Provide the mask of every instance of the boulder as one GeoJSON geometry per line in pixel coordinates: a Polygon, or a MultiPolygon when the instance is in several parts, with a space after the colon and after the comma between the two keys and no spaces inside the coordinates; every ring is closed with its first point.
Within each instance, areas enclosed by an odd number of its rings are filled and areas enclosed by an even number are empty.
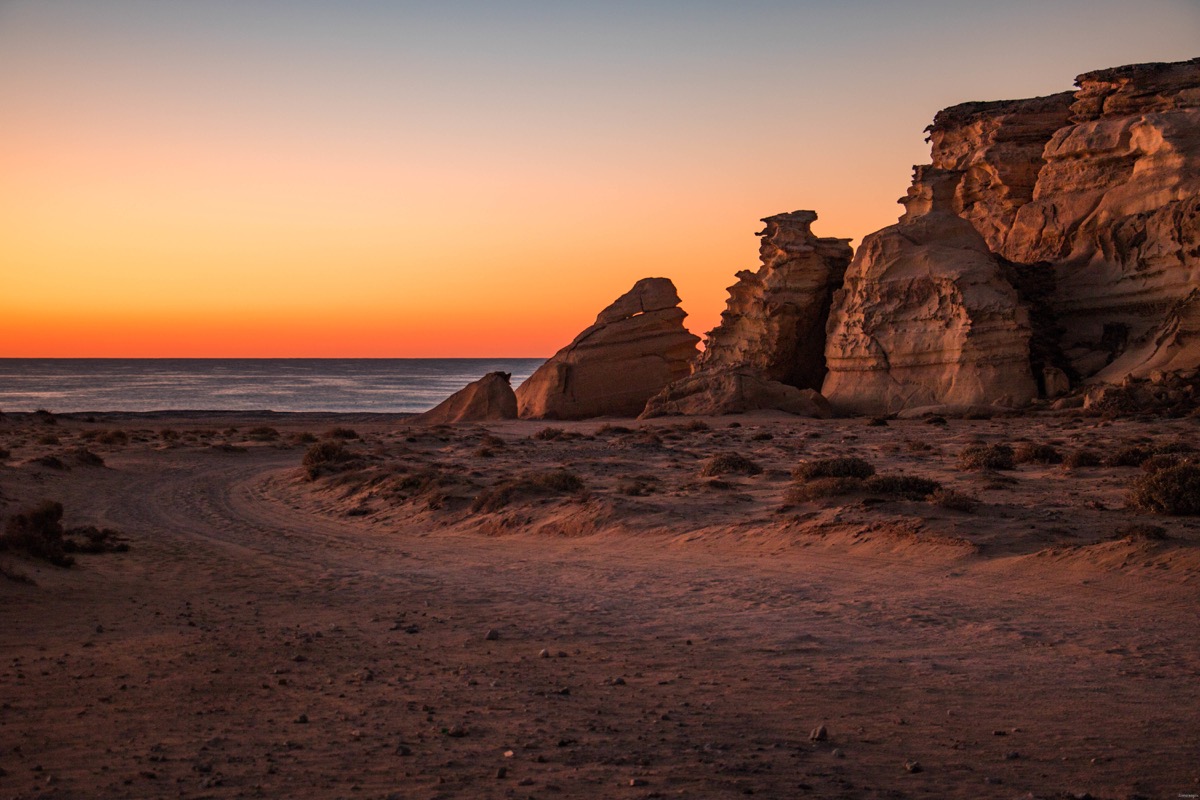
{"type": "Polygon", "coordinates": [[[515,391],[521,418],[554,419],[579,419],[600,416],[636,417],[643,410],[648,399],[672,381],[689,374],[699,338],[687,331],[683,324],[686,314],[679,306],[680,300],[671,281],[665,278],[645,278],[597,315],[596,321],[540,367],[515,391]]]}
{"type": "Polygon", "coordinates": [[[735,414],[759,410],[778,410],[806,417],[825,418],[832,416],[830,405],[821,394],[811,389],[803,389],[763,378],[757,373],[743,369],[705,370],[671,384],[649,400],[641,418],[677,415],[718,415],[735,414]]]}
{"type": "Polygon", "coordinates": [[[434,408],[416,417],[413,421],[426,424],[445,424],[516,419],[518,415],[516,396],[510,384],[511,374],[497,371],[488,374],[455,393],[434,408]]]}

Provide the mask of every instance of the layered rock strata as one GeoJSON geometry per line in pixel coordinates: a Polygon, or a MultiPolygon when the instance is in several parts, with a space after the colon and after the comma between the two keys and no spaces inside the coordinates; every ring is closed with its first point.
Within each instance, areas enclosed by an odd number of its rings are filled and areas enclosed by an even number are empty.
{"type": "Polygon", "coordinates": [[[819,389],[825,373],[825,324],[834,292],[840,285],[853,253],[847,239],[817,238],[810,229],[817,216],[816,212],[804,210],[764,218],[765,228],[760,233],[760,268],[755,272],[744,270],[737,273],[738,283],[728,288],[729,298],[720,325],[706,335],[706,348],[697,363],[696,373],[738,368],[763,379],[802,388],[819,389]]]}
{"type": "Polygon", "coordinates": [[[830,405],[821,394],[812,389],[802,389],[775,381],[767,380],[750,370],[725,369],[698,373],[671,384],[649,400],[641,418],[680,415],[692,416],[736,414],[761,410],[776,410],[807,417],[827,418],[833,415],[830,405]]]}
{"type": "Polygon", "coordinates": [[[461,422],[472,422],[517,419],[518,409],[516,396],[511,386],[511,374],[497,371],[491,373],[459,390],[434,408],[416,417],[413,421],[426,424],[451,424],[461,422]]]}
{"type": "Polygon", "coordinates": [[[1029,100],[963,104],[940,112],[929,129],[933,163],[915,169],[900,223],[865,238],[830,314],[824,392],[837,409],[865,411],[895,410],[899,406],[960,402],[1017,403],[1036,395],[1053,396],[1080,382],[1121,380],[1200,367],[1197,300],[1200,269],[1200,59],[1173,64],[1145,64],[1087,73],[1077,78],[1078,91],[1029,100]],[[978,234],[971,243],[961,222],[978,234]],[[1017,354],[1025,347],[1024,370],[1017,354]]]}
{"type": "Polygon", "coordinates": [[[600,313],[594,323],[540,367],[515,391],[521,418],[578,419],[600,416],[638,416],[649,398],[671,382],[689,374],[699,338],[687,331],[683,323],[686,316],[672,282],[665,278],[645,278],[600,313]]]}

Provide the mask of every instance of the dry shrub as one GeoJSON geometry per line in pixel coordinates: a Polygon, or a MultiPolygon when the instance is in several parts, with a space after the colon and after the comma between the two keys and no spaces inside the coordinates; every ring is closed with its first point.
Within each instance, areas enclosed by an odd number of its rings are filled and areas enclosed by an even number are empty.
{"type": "Polygon", "coordinates": [[[167,428],[159,430],[159,436],[162,441],[167,442],[176,442],[180,437],[179,432],[173,429],[167,428]]]}
{"type": "Polygon", "coordinates": [[[58,436],[54,434],[46,434],[37,438],[36,443],[39,445],[48,446],[59,445],[61,442],[58,436]]]}
{"type": "Polygon", "coordinates": [[[65,471],[69,468],[61,459],[56,456],[50,455],[46,455],[32,459],[30,463],[61,471],[65,471]]]}
{"type": "Polygon", "coordinates": [[[1164,541],[1169,539],[1166,529],[1158,525],[1140,524],[1126,527],[1117,532],[1116,538],[1132,541],[1164,541]]]}
{"type": "Polygon", "coordinates": [[[52,425],[58,424],[57,418],[49,411],[45,409],[37,409],[34,413],[34,418],[45,424],[52,425]]]}
{"type": "Polygon", "coordinates": [[[540,496],[544,497],[569,494],[577,494],[584,489],[584,483],[578,475],[568,469],[555,469],[544,471],[529,472],[517,478],[504,480],[478,494],[472,503],[471,510],[477,513],[485,513],[497,511],[519,499],[540,496]]]}
{"type": "Polygon", "coordinates": [[[1135,508],[1161,514],[1187,516],[1200,515],[1200,465],[1183,463],[1138,477],[1131,486],[1128,495],[1128,504],[1135,508]]]}
{"type": "Polygon", "coordinates": [[[1052,445],[1046,444],[1020,443],[1014,450],[1014,461],[1018,464],[1028,463],[1055,464],[1062,463],[1063,457],[1059,450],[1052,445]]]}
{"type": "Polygon", "coordinates": [[[621,495],[640,497],[654,493],[658,488],[658,478],[651,475],[637,475],[619,479],[616,486],[616,491],[621,495]]]}
{"type": "Polygon", "coordinates": [[[1161,453],[1151,456],[1142,462],[1140,466],[1143,471],[1149,473],[1159,472],[1158,471],[1185,463],[1191,463],[1193,459],[1187,455],[1171,452],[1173,453],[1161,453]]]}
{"type": "Polygon", "coordinates": [[[867,426],[870,427],[881,427],[888,426],[890,421],[885,417],[873,417],[868,421],[867,426]]]}
{"type": "Polygon", "coordinates": [[[774,434],[767,432],[760,432],[752,435],[750,438],[751,441],[770,441],[774,439],[774,434]]]}
{"type": "Polygon", "coordinates": [[[330,439],[351,440],[359,439],[360,437],[356,431],[347,427],[335,427],[326,432],[325,436],[330,439]]]}
{"type": "Polygon", "coordinates": [[[973,513],[980,504],[979,499],[970,495],[949,489],[941,488],[932,493],[930,501],[936,505],[945,509],[967,513],[973,513]]]}
{"type": "Polygon", "coordinates": [[[675,427],[675,429],[682,432],[699,432],[711,430],[711,426],[707,423],[701,420],[691,420],[675,427]]]}
{"type": "Polygon", "coordinates": [[[763,473],[762,467],[754,461],[737,453],[721,453],[710,458],[705,464],[700,473],[701,477],[711,477],[729,474],[756,475],[763,473]]]}
{"type": "Polygon", "coordinates": [[[897,496],[911,500],[923,500],[942,488],[941,484],[935,480],[909,475],[874,475],[864,480],[864,488],[871,492],[897,496]]]}
{"type": "Polygon", "coordinates": [[[862,490],[864,482],[862,478],[842,476],[843,477],[818,477],[806,480],[791,487],[785,495],[786,500],[793,503],[806,502],[823,498],[837,496],[854,493],[862,490]]]}
{"type": "Polygon", "coordinates": [[[279,431],[272,427],[266,426],[257,426],[249,430],[246,435],[247,438],[254,441],[274,441],[279,439],[280,435],[279,431]]]}
{"type": "Polygon", "coordinates": [[[46,501],[37,506],[8,519],[0,544],[3,548],[24,552],[32,558],[46,561],[57,566],[70,567],[75,561],[64,549],[63,530],[61,523],[63,508],[59,502],[46,501]]]}
{"type": "Polygon", "coordinates": [[[1104,466],[1113,467],[1137,467],[1153,454],[1149,448],[1135,445],[1120,448],[1110,453],[1104,460],[1104,466]]]}
{"type": "Polygon", "coordinates": [[[129,435],[123,430],[116,429],[102,432],[97,436],[97,440],[102,444],[114,446],[122,446],[128,444],[129,440],[129,435]]]}
{"type": "Polygon", "coordinates": [[[546,427],[531,436],[532,439],[540,441],[552,441],[562,439],[567,435],[565,429],[554,427],[546,427]]]}
{"type": "Polygon", "coordinates": [[[0,461],[7,460],[11,455],[11,451],[3,447],[0,447],[0,461]]]}
{"type": "Polygon", "coordinates": [[[91,525],[79,527],[73,527],[65,531],[66,536],[75,538],[63,538],[63,549],[69,553],[77,552],[92,554],[120,552],[125,552],[129,551],[129,545],[121,540],[121,534],[117,531],[107,528],[100,528],[91,525]]]}
{"type": "Polygon", "coordinates": [[[596,435],[623,434],[634,433],[633,429],[627,427],[606,423],[602,425],[595,431],[596,435]]]}
{"type": "Polygon", "coordinates": [[[865,479],[875,474],[875,468],[864,459],[857,457],[839,457],[802,462],[795,467],[792,474],[797,481],[810,481],[821,478],[852,478],[865,479]]]}
{"type": "Polygon", "coordinates": [[[85,466],[92,466],[101,467],[105,465],[104,459],[100,456],[84,447],[80,446],[72,451],[72,457],[78,463],[85,466]]]}
{"type": "Polygon", "coordinates": [[[1063,466],[1070,469],[1089,467],[1096,467],[1102,465],[1102,459],[1099,454],[1091,450],[1084,449],[1069,452],[1063,456],[1063,466]]]}
{"type": "Polygon", "coordinates": [[[957,464],[959,469],[966,470],[986,469],[991,470],[1010,470],[1015,468],[1015,456],[1013,448],[1006,444],[989,445],[985,444],[974,444],[966,447],[959,454],[957,464]]]}
{"type": "Polygon", "coordinates": [[[302,465],[308,478],[313,480],[323,475],[333,473],[345,468],[352,460],[352,455],[340,441],[323,441],[310,446],[305,453],[302,460],[302,465]]]}

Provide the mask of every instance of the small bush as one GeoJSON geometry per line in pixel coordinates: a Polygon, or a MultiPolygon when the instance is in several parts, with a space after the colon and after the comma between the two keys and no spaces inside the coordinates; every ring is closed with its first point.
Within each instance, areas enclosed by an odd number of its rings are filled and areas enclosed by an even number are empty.
{"type": "Polygon", "coordinates": [[[1113,467],[1137,467],[1152,455],[1151,449],[1140,446],[1127,446],[1112,452],[1104,459],[1104,466],[1113,467]]]}
{"type": "Polygon", "coordinates": [[[312,480],[324,474],[336,471],[337,466],[345,464],[351,459],[351,455],[339,441],[323,441],[309,447],[302,458],[302,465],[308,478],[312,480]]]}
{"type": "Polygon", "coordinates": [[[584,489],[584,483],[578,475],[565,468],[545,471],[527,473],[519,478],[502,481],[477,495],[471,506],[472,512],[493,512],[503,508],[521,497],[538,496],[547,496],[578,493],[584,489]]]}
{"type": "Polygon", "coordinates": [[[102,444],[118,446],[124,445],[129,442],[129,436],[125,431],[117,429],[105,431],[97,435],[96,439],[102,444]]]}
{"type": "Polygon", "coordinates": [[[790,503],[806,502],[823,498],[837,496],[854,493],[862,490],[864,483],[862,478],[841,476],[843,477],[816,477],[797,484],[790,488],[784,497],[790,503]]]}
{"type": "Polygon", "coordinates": [[[770,441],[774,439],[774,434],[767,432],[760,432],[752,435],[750,438],[751,441],[770,441]]]}
{"type": "Polygon", "coordinates": [[[867,426],[870,427],[881,427],[888,426],[890,421],[885,417],[873,417],[868,421],[867,426]]]}
{"type": "Polygon", "coordinates": [[[1141,476],[1133,482],[1128,495],[1128,503],[1135,508],[1168,515],[1200,515],[1200,465],[1184,463],[1141,476]]]}
{"type": "Polygon", "coordinates": [[[72,451],[72,456],[77,463],[86,466],[92,466],[101,467],[105,465],[104,459],[100,456],[84,447],[79,447],[72,451]]]}
{"type": "Polygon", "coordinates": [[[750,459],[737,453],[722,453],[709,458],[699,474],[704,477],[711,477],[729,474],[758,475],[763,472],[762,466],[750,459]]]}
{"type": "Polygon", "coordinates": [[[295,444],[310,444],[318,441],[317,437],[313,434],[309,432],[301,432],[294,434],[291,438],[291,442],[295,444]]]}
{"type": "Polygon", "coordinates": [[[37,440],[37,444],[45,446],[59,445],[61,442],[58,436],[54,434],[47,434],[40,436],[37,440]]]}
{"type": "Polygon", "coordinates": [[[7,449],[3,447],[0,447],[0,461],[6,460],[11,457],[11,452],[7,449]]]}
{"type": "Polygon", "coordinates": [[[707,423],[701,420],[691,420],[681,425],[677,426],[677,429],[684,432],[699,432],[711,430],[711,426],[707,423]]]}
{"type": "Polygon", "coordinates": [[[596,435],[621,434],[626,434],[633,433],[633,429],[627,427],[605,423],[596,430],[596,435]]]}
{"type": "Polygon", "coordinates": [[[933,425],[945,426],[948,424],[946,418],[938,415],[933,415],[926,418],[922,421],[926,424],[933,425]]]}
{"type": "Polygon", "coordinates": [[[361,438],[356,431],[347,427],[335,427],[326,432],[326,436],[331,439],[352,440],[361,438]]]}
{"type": "Polygon", "coordinates": [[[1055,464],[1062,463],[1063,457],[1059,450],[1051,445],[1043,444],[1021,443],[1014,450],[1014,461],[1019,464],[1026,463],[1055,464]]]}
{"type": "Polygon", "coordinates": [[[852,478],[865,479],[875,474],[875,468],[867,461],[858,457],[839,457],[802,462],[794,468],[792,475],[796,479],[802,481],[810,481],[821,478],[852,478]]]}
{"type": "Polygon", "coordinates": [[[1096,467],[1102,465],[1102,459],[1100,455],[1094,451],[1085,449],[1068,452],[1063,458],[1063,466],[1071,469],[1089,467],[1096,467]]]}
{"type": "Polygon", "coordinates": [[[566,432],[562,428],[550,427],[546,427],[532,435],[532,439],[540,441],[551,441],[561,439],[566,432]]]}
{"type": "Polygon", "coordinates": [[[176,442],[180,437],[179,431],[167,428],[159,430],[159,436],[162,441],[167,442],[176,442]]]}
{"type": "Polygon", "coordinates": [[[247,438],[254,441],[274,441],[280,439],[280,434],[278,430],[268,426],[257,426],[249,430],[246,435],[247,438]]]}
{"type": "Polygon", "coordinates": [[[1015,455],[1012,447],[1005,444],[986,445],[982,444],[968,445],[960,452],[957,462],[959,469],[970,470],[980,469],[997,470],[1010,470],[1015,468],[1015,455]]]}
{"type": "Polygon", "coordinates": [[[874,475],[864,480],[864,488],[869,491],[878,493],[898,496],[911,500],[923,500],[942,488],[941,484],[936,480],[906,475],[874,475]]]}
{"type": "Polygon", "coordinates": [[[945,509],[967,513],[973,513],[980,504],[979,498],[952,490],[943,488],[936,490],[929,499],[936,505],[945,509]]]}
{"type": "Polygon", "coordinates": [[[31,463],[53,469],[62,471],[66,471],[68,467],[61,459],[56,456],[50,455],[46,455],[32,459],[31,463]]]}
{"type": "Polygon", "coordinates": [[[1127,527],[1117,532],[1117,538],[1122,538],[1132,541],[1164,541],[1170,539],[1165,528],[1155,525],[1140,524],[1127,527]]]}
{"type": "Polygon", "coordinates": [[[34,413],[34,417],[44,424],[53,425],[59,424],[57,418],[49,411],[45,409],[37,409],[34,413]]]}
{"type": "Polygon", "coordinates": [[[616,486],[616,491],[621,495],[640,497],[654,493],[658,487],[658,479],[651,475],[638,475],[619,479],[616,486]]]}
{"type": "Polygon", "coordinates": [[[1153,473],[1171,467],[1177,466],[1184,463],[1189,463],[1193,460],[1187,455],[1173,452],[1171,453],[1162,453],[1151,456],[1141,463],[1140,467],[1144,472],[1153,473]]]}
{"type": "Polygon", "coordinates": [[[4,534],[0,541],[5,548],[24,552],[34,558],[46,561],[57,566],[70,567],[75,560],[65,552],[61,520],[64,508],[58,502],[46,501],[38,506],[13,516],[6,523],[4,534]]]}
{"type": "Polygon", "coordinates": [[[121,534],[117,531],[106,528],[101,529],[90,525],[81,527],[70,528],[65,531],[65,536],[74,538],[64,538],[63,547],[66,552],[77,552],[93,554],[119,552],[128,552],[129,545],[121,541],[121,534]]]}

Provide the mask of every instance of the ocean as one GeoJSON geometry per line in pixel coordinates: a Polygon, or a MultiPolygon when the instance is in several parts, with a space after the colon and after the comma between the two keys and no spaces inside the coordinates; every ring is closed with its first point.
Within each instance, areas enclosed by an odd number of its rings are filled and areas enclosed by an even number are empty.
{"type": "Polygon", "coordinates": [[[15,359],[0,359],[0,411],[34,411],[42,408],[56,413],[80,412],[194,410],[308,412],[420,412],[428,410],[465,385],[492,371],[511,372],[514,389],[545,360],[532,358],[490,359],[467,358],[457,359],[15,359]]]}

